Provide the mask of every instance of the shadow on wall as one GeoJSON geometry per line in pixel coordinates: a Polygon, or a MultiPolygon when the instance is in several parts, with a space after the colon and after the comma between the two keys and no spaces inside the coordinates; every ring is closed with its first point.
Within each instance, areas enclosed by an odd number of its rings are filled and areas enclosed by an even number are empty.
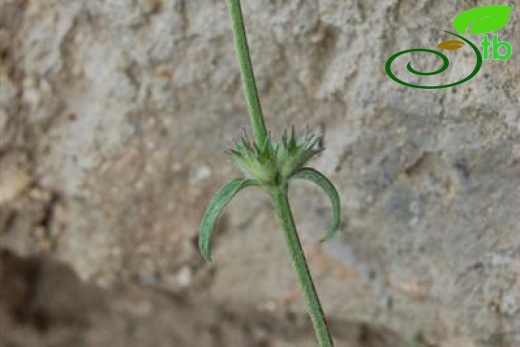
{"type": "MultiPolygon", "coordinates": [[[[273,346],[315,346],[311,326],[305,317],[287,313],[276,315],[255,310],[244,310],[233,312],[223,308],[209,306],[204,303],[191,303],[187,296],[169,293],[158,289],[139,287],[103,290],[91,284],[81,282],[69,267],[48,258],[40,257],[23,258],[5,249],[0,251],[0,338],[1,346],[128,346],[157,346],[161,345],[182,346],[262,347],[273,346]]],[[[360,323],[343,322],[332,320],[331,326],[340,346],[366,347],[406,346],[396,335],[389,330],[360,323]]]]}

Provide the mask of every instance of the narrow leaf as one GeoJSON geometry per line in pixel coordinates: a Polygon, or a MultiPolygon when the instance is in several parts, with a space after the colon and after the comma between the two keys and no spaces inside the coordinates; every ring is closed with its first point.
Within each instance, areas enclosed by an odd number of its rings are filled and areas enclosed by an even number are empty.
{"type": "Polygon", "coordinates": [[[464,42],[463,42],[459,40],[448,40],[438,44],[437,47],[442,49],[449,50],[456,50],[463,47],[465,45],[464,42]]]}
{"type": "Polygon", "coordinates": [[[498,30],[506,26],[510,18],[510,13],[514,8],[509,6],[501,5],[491,5],[487,6],[483,6],[474,8],[463,12],[456,16],[453,21],[453,25],[456,30],[464,36],[467,30],[471,25],[470,34],[483,34],[498,30]]]}
{"type": "Polygon", "coordinates": [[[329,239],[333,237],[336,232],[339,228],[341,220],[341,215],[340,198],[338,193],[336,189],[332,183],[323,174],[316,170],[312,168],[302,168],[293,174],[290,178],[309,180],[317,185],[322,188],[329,198],[332,205],[333,211],[333,222],[327,231],[325,237],[320,241],[322,242],[329,239]]]}
{"type": "Polygon", "coordinates": [[[246,179],[233,179],[223,186],[213,197],[207,207],[201,222],[199,230],[199,236],[198,243],[200,251],[207,262],[211,261],[210,241],[214,230],[215,223],[222,211],[233,197],[243,188],[255,184],[254,180],[246,179]]]}

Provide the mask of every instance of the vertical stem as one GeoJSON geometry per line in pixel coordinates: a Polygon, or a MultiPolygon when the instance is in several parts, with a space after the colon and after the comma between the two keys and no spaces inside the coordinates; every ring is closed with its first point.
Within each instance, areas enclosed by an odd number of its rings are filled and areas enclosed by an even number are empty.
{"type": "Polygon", "coordinates": [[[229,11],[232,22],[234,40],[240,67],[241,76],[253,131],[256,141],[259,145],[263,144],[267,138],[267,132],[261,106],[259,99],[252,66],[242,14],[240,0],[229,0],[229,11]]]}
{"type": "Polygon", "coordinates": [[[293,267],[296,272],[305,298],[309,309],[309,312],[320,347],[334,347],[330,332],[326,322],[322,308],[313,282],[297,232],[293,218],[288,198],[287,186],[273,188],[270,192],[278,218],[283,228],[286,241],[292,260],[293,267]]]}

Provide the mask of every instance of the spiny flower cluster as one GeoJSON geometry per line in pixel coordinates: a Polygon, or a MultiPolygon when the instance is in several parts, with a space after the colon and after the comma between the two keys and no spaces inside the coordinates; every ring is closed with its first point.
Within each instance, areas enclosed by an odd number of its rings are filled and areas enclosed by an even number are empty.
{"type": "Polygon", "coordinates": [[[245,135],[235,143],[235,148],[228,151],[228,153],[241,170],[250,178],[263,185],[277,185],[286,182],[291,176],[294,173],[300,169],[314,156],[322,151],[322,137],[311,133],[298,136],[296,135],[293,127],[285,131],[280,144],[273,142],[271,138],[267,138],[264,143],[258,144],[251,140],[245,135]]]}

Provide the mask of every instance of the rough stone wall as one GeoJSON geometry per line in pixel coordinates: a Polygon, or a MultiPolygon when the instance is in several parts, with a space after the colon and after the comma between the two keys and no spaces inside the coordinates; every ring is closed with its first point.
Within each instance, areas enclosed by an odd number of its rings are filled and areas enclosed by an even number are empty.
{"type": "MultiPolygon", "coordinates": [[[[238,307],[249,304],[263,310],[304,312],[282,237],[268,199],[256,190],[244,192],[229,207],[220,224],[212,265],[204,265],[194,246],[198,224],[206,202],[221,184],[238,174],[222,152],[248,125],[225,1],[139,0],[0,0],[0,221],[3,225],[0,243],[26,254],[48,252],[71,264],[81,277],[108,287],[123,280],[209,295],[212,301],[238,307]]],[[[479,74],[469,82],[447,89],[428,91],[400,86],[387,77],[382,66],[390,55],[404,49],[433,46],[445,39],[454,15],[487,1],[320,0],[292,1],[243,0],[243,6],[257,78],[268,126],[276,137],[289,124],[324,131],[326,152],[313,163],[339,187],[345,223],[337,237],[322,245],[317,243],[330,218],[327,201],[315,187],[294,183],[291,192],[296,218],[326,312],[333,318],[383,324],[408,337],[421,333],[441,346],[520,346],[520,34],[518,10],[499,36],[513,45],[513,56],[507,62],[485,61],[479,74]]],[[[455,66],[435,81],[448,82],[468,74],[475,61],[464,49],[453,53],[455,66]]],[[[424,59],[424,68],[435,67],[438,61],[424,59]]]]}

